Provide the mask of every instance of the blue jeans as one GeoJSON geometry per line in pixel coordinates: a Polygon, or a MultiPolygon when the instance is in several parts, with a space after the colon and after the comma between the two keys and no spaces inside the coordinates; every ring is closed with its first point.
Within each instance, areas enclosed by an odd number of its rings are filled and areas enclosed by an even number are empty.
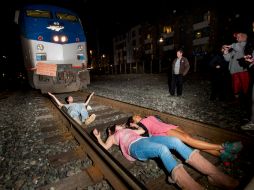
{"type": "Polygon", "coordinates": [[[142,161],[145,160],[155,158],[160,158],[169,173],[178,165],[178,163],[171,153],[169,149],[171,149],[175,150],[186,160],[188,160],[189,156],[194,151],[182,142],[182,141],[175,137],[161,136],[151,136],[153,137],[143,138],[131,144],[130,149],[130,154],[132,157],[142,161]]]}
{"type": "Polygon", "coordinates": [[[72,118],[80,120],[81,122],[85,122],[85,121],[89,116],[84,103],[69,103],[71,104],[67,104],[63,105],[67,108],[67,112],[72,118]]]}

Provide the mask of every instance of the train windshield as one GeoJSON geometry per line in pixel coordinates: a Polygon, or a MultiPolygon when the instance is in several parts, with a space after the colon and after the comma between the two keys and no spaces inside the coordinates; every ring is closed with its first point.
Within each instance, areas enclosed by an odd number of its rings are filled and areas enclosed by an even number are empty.
{"type": "Polygon", "coordinates": [[[56,17],[61,20],[64,20],[73,22],[77,22],[78,20],[78,18],[74,15],[66,13],[62,13],[58,12],[57,14],[56,12],[56,17]]]}
{"type": "Polygon", "coordinates": [[[50,11],[44,10],[26,10],[26,15],[30,17],[43,18],[51,18],[51,14],[50,11]]]}

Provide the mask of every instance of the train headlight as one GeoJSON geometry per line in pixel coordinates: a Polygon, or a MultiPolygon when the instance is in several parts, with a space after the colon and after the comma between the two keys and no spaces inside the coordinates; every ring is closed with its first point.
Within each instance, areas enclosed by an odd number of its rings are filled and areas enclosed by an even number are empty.
{"type": "Polygon", "coordinates": [[[42,51],[44,50],[44,46],[42,44],[38,44],[37,46],[37,50],[42,51]]]}
{"type": "Polygon", "coordinates": [[[59,42],[64,43],[68,41],[68,40],[67,36],[60,36],[57,35],[53,36],[53,41],[55,42],[59,42]]]}
{"type": "Polygon", "coordinates": [[[82,45],[78,45],[78,48],[76,48],[80,51],[84,49],[84,46],[82,45]]]}
{"type": "Polygon", "coordinates": [[[62,43],[67,42],[68,38],[65,36],[61,36],[61,41],[62,43]]]}
{"type": "Polygon", "coordinates": [[[55,35],[54,37],[53,35],[53,41],[55,42],[59,42],[59,36],[55,35]]]}

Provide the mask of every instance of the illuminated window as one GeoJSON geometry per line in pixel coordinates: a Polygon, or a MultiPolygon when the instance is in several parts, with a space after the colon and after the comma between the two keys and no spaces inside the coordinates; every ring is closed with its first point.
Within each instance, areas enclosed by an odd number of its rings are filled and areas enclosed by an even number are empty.
{"type": "Polygon", "coordinates": [[[173,31],[171,26],[164,26],[163,29],[163,33],[166,33],[167,34],[172,32],[173,31]]]}

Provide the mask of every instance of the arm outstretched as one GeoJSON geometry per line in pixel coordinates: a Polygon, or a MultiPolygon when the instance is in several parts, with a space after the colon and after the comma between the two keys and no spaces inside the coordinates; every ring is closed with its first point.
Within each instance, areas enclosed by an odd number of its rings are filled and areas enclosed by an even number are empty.
{"type": "Polygon", "coordinates": [[[102,139],[101,140],[101,135],[99,131],[95,128],[93,131],[94,136],[96,137],[100,145],[101,145],[107,150],[112,147],[115,143],[114,142],[114,135],[110,135],[104,143],[102,139]]]}
{"type": "Polygon", "coordinates": [[[89,96],[86,102],[85,101],[85,106],[87,106],[88,105],[90,100],[94,94],[94,92],[92,92],[89,96]]]}
{"type": "Polygon", "coordinates": [[[60,108],[65,104],[63,104],[52,94],[53,93],[48,92],[48,95],[51,96],[58,105],[60,108]]]}

